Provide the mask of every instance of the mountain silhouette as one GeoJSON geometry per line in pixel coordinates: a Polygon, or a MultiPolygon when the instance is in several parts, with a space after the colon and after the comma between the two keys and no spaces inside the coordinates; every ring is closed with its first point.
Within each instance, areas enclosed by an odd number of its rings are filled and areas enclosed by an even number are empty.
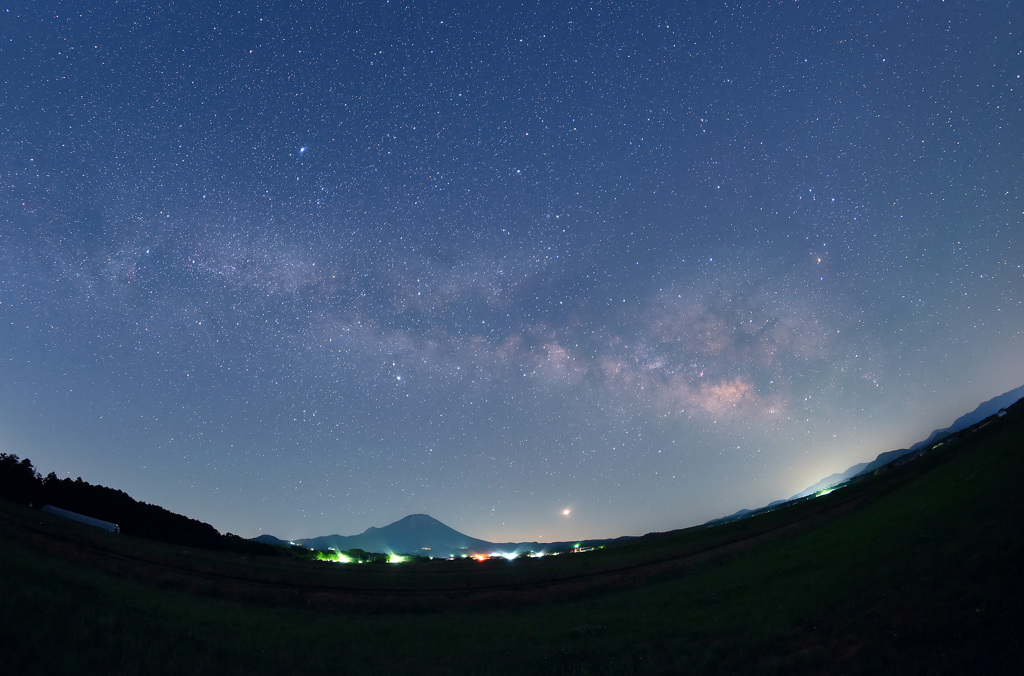
{"type": "Polygon", "coordinates": [[[959,417],[948,427],[935,430],[923,441],[916,443],[909,448],[889,451],[880,454],[872,461],[857,464],[840,473],[831,475],[789,498],[794,499],[815,493],[857,476],[869,473],[907,454],[929,448],[946,437],[980,422],[1024,398],[1024,385],[984,402],[969,413],[959,417]]]}
{"type": "Polygon", "coordinates": [[[285,541],[270,535],[262,535],[254,539],[260,542],[281,546],[295,544],[312,549],[345,551],[358,548],[367,552],[405,554],[444,558],[478,555],[517,555],[529,552],[541,552],[548,553],[572,551],[577,548],[591,548],[614,542],[634,539],[630,537],[610,539],[543,543],[533,542],[516,542],[496,543],[468,536],[425,514],[412,514],[383,527],[370,527],[361,534],[346,536],[336,534],[289,541],[285,541]]]}
{"type": "Polygon", "coordinates": [[[1024,385],[1015,389],[993,398],[981,404],[974,410],[956,419],[952,425],[946,428],[934,430],[927,439],[912,446],[908,451],[914,451],[931,446],[943,438],[973,425],[997,413],[1024,398],[1024,385]]]}
{"type": "Polygon", "coordinates": [[[361,534],[348,536],[330,535],[299,540],[295,543],[313,549],[325,550],[331,548],[341,551],[352,549],[361,549],[368,552],[411,554],[439,557],[447,557],[478,553],[489,554],[495,550],[496,544],[465,535],[426,514],[412,514],[383,527],[370,527],[361,534]]]}
{"type": "Polygon", "coordinates": [[[887,451],[880,454],[873,460],[856,464],[842,472],[836,473],[824,478],[787,499],[774,501],[763,507],[754,509],[742,509],[728,516],[714,519],[709,524],[739,519],[830,488],[855,477],[872,472],[905,455],[929,448],[948,436],[972,426],[999,412],[1024,398],[1024,385],[984,402],[968,413],[958,418],[948,427],[935,430],[923,441],[916,443],[909,448],[887,451]]]}

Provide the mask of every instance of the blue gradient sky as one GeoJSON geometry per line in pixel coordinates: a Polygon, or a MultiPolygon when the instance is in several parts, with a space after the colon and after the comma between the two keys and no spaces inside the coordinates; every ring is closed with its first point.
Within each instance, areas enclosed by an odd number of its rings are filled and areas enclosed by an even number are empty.
{"type": "Polygon", "coordinates": [[[1024,383],[1024,60],[1019,41],[1024,9],[1004,2],[497,3],[484,9],[456,3],[129,3],[41,1],[9,4],[0,18],[0,310],[0,451],[31,457],[40,470],[100,482],[243,536],[349,534],[423,511],[472,536],[498,541],[618,536],[686,526],[791,495],[832,472],[924,438],[982,401],[1024,383]]]}

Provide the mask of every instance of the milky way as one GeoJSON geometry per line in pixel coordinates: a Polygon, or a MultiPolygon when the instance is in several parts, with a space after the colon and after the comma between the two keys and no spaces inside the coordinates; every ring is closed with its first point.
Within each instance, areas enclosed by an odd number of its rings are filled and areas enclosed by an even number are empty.
{"type": "Polygon", "coordinates": [[[41,3],[9,6],[0,21],[0,449],[31,459],[43,473],[85,478],[246,536],[348,534],[423,511],[470,535],[497,541],[615,536],[682,527],[791,495],[832,472],[921,439],[980,402],[1024,383],[1024,62],[1022,9],[1004,2],[503,3],[480,10],[457,3],[41,3]]]}

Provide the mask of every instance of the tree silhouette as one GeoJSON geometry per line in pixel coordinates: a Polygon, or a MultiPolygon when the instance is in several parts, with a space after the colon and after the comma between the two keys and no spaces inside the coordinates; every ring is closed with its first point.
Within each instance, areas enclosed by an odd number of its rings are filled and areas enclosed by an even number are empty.
{"type": "Polygon", "coordinates": [[[22,504],[32,504],[38,501],[41,485],[41,478],[28,458],[20,459],[16,455],[0,453],[0,497],[22,504]]]}
{"type": "MultiPolygon", "coordinates": [[[[226,539],[211,525],[170,511],[161,507],[137,501],[122,491],[86,482],[81,479],[59,478],[52,472],[42,479],[28,458],[20,459],[17,455],[2,453],[0,457],[0,497],[17,503],[39,507],[48,504],[118,525],[122,533],[193,547],[212,549],[229,549],[226,539]]],[[[233,541],[230,548],[236,550],[242,548],[233,541]]]]}

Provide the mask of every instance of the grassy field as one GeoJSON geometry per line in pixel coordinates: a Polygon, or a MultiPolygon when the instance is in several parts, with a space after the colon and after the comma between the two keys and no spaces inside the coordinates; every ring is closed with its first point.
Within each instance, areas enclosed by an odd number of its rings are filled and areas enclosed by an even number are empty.
{"type": "Polygon", "coordinates": [[[5,673],[33,674],[328,673],[553,673],[954,674],[1017,673],[1024,657],[1018,626],[1024,625],[1023,539],[1024,411],[1019,407],[1000,420],[911,464],[805,504],[711,529],[691,529],[589,554],[480,566],[441,563],[403,566],[340,566],[269,559],[254,560],[183,549],[46,521],[37,513],[4,503],[0,525],[0,655],[5,673]]]}

